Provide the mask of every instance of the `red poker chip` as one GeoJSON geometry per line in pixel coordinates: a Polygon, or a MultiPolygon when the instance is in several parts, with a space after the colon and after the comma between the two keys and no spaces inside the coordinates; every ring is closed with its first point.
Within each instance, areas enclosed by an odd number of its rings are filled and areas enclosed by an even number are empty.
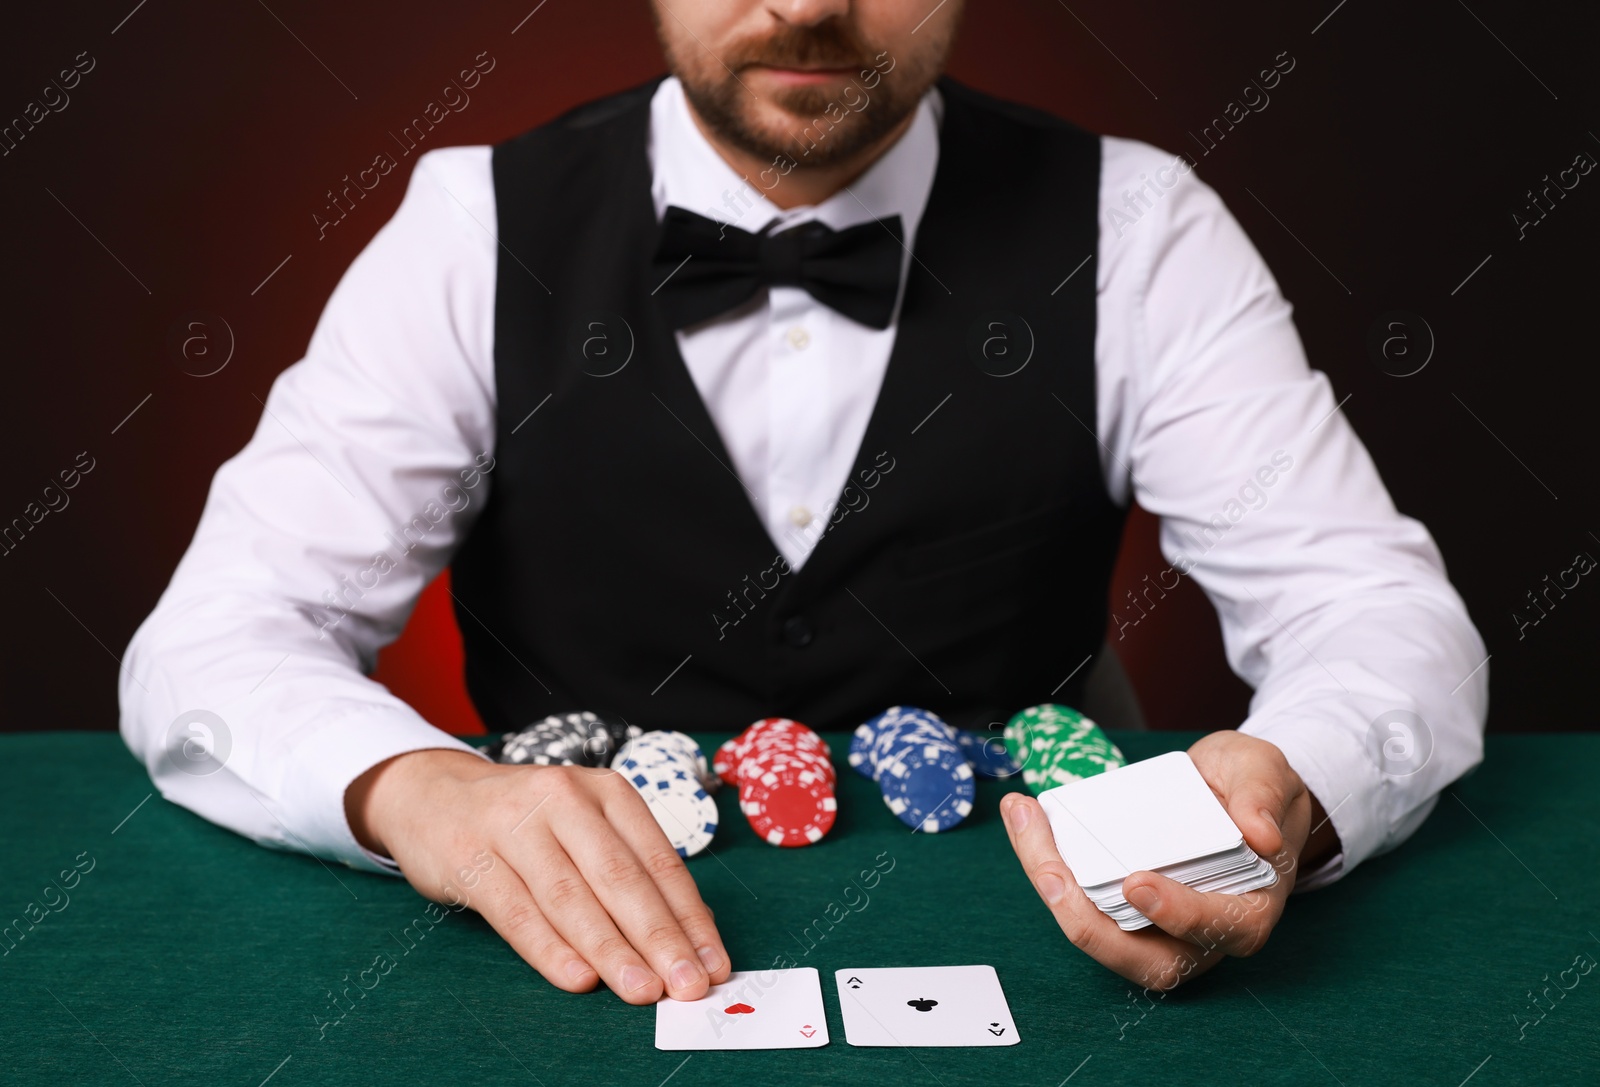
{"type": "MultiPolygon", "coordinates": [[[[727,741],[722,747],[735,754],[744,751],[761,732],[755,732],[755,725],[750,725],[750,727],[727,741]]],[[[762,724],[762,722],[755,722],[755,724],[762,724]]]]}
{"type": "Polygon", "coordinates": [[[774,846],[795,847],[814,844],[829,832],[836,818],[837,804],[832,784],[814,768],[796,763],[768,768],[760,773],[748,772],[740,780],[740,806],[756,835],[774,846]]]}
{"type": "Polygon", "coordinates": [[[719,777],[740,788],[740,806],[755,832],[771,845],[794,847],[815,843],[828,833],[836,819],[837,805],[834,789],[838,776],[831,762],[831,750],[817,733],[793,719],[772,717],[758,720],[719,748],[713,765],[719,777]]]}
{"type": "Polygon", "coordinates": [[[837,789],[837,778],[826,773],[814,766],[796,763],[783,763],[760,769],[747,768],[740,780],[740,787],[746,781],[758,778],[768,773],[775,772],[785,772],[791,770],[803,770],[811,773],[823,781],[831,788],[837,789]]]}
{"type": "Polygon", "coordinates": [[[807,727],[791,719],[783,717],[767,717],[752,723],[745,731],[754,732],[769,728],[783,729],[788,728],[803,728],[807,727]]]}
{"type": "Polygon", "coordinates": [[[786,752],[772,752],[749,756],[741,760],[736,769],[736,776],[758,775],[768,770],[790,766],[799,766],[813,771],[821,775],[831,784],[837,783],[837,774],[830,760],[822,756],[790,751],[786,752]]]}
{"type": "Polygon", "coordinates": [[[759,729],[753,726],[724,745],[735,761],[747,757],[752,753],[776,748],[780,749],[801,748],[828,754],[828,748],[815,733],[805,727],[791,723],[788,727],[780,728],[775,726],[759,729]]]}
{"type": "Polygon", "coordinates": [[[794,736],[761,736],[741,747],[741,753],[747,755],[764,750],[798,750],[826,757],[829,751],[821,743],[794,736]]]}
{"type": "Polygon", "coordinates": [[[834,754],[834,749],[827,747],[827,741],[804,725],[797,724],[786,730],[771,730],[755,733],[754,742],[759,743],[769,736],[781,736],[793,743],[801,744],[807,748],[817,748],[824,754],[834,754]]]}
{"type": "Polygon", "coordinates": [[[747,755],[754,752],[767,749],[789,749],[810,751],[826,756],[829,752],[825,745],[816,740],[797,735],[781,735],[763,734],[741,745],[738,750],[741,755],[747,755]]]}
{"type": "Polygon", "coordinates": [[[791,754],[827,761],[828,755],[820,747],[788,743],[753,744],[742,752],[742,759],[758,758],[770,754],[791,754]]]}
{"type": "Polygon", "coordinates": [[[823,758],[827,758],[827,752],[819,745],[795,742],[787,739],[780,740],[759,740],[743,747],[739,753],[742,757],[748,757],[769,751],[797,751],[823,758]]]}
{"type": "Polygon", "coordinates": [[[724,784],[733,785],[737,784],[736,770],[742,757],[738,749],[739,736],[727,741],[719,747],[713,759],[712,768],[724,784]]]}
{"type": "Polygon", "coordinates": [[[764,736],[791,736],[804,737],[804,742],[817,744],[826,749],[827,745],[815,731],[800,723],[786,718],[766,718],[752,724],[740,735],[745,743],[764,736]]]}

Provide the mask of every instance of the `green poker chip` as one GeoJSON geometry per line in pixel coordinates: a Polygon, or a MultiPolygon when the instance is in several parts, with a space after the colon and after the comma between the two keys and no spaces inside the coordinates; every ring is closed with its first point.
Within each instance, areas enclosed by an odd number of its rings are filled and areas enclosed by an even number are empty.
{"type": "Polygon", "coordinates": [[[1099,732],[1094,723],[1075,710],[1058,704],[1043,704],[1025,709],[1012,716],[1003,733],[1007,752],[1017,764],[1025,769],[1038,764],[1045,754],[1062,742],[1082,740],[1099,732]]]}
{"type": "Polygon", "coordinates": [[[1126,765],[1127,759],[1095,723],[1078,711],[1060,704],[1043,704],[1022,710],[1011,718],[1004,731],[1004,741],[1008,755],[1020,766],[1023,781],[1035,795],[1051,788],[1126,765]]]}

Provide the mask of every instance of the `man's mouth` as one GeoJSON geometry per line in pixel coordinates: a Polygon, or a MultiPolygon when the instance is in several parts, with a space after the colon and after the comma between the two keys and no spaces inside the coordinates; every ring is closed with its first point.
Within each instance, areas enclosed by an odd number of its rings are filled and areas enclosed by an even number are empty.
{"type": "Polygon", "coordinates": [[[778,82],[791,85],[800,85],[820,83],[849,78],[855,75],[859,69],[855,67],[845,66],[819,67],[815,66],[801,67],[791,67],[758,63],[751,67],[762,71],[778,82]]]}

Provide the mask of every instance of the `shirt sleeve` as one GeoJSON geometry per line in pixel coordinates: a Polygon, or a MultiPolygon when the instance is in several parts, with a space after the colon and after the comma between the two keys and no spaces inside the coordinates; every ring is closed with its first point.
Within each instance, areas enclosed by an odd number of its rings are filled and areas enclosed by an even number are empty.
{"type": "Polygon", "coordinates": [[[399,208],[347,270],[325,307],[304,357],[274,381],[254,436],[215,476],[195,535],[164,594],[129,644],[119,682],[122,736],[165,797],[264,845],[306,852],[374,872],[398,869],[356,843],[343,811],[346,787],[365,770],[399,753],[428,748],[474,749],[431,725],[368,675],[381,647],[399,635],[422,589],[443,568],[488,498],[493,468],[492,337],[496,240],[489,147],[430,151],[419,159],[399,208]]]}
{"type": "MultiPolygon", "coordinates": [[[[1310,369],[1287,303],[1258,252],[1218,196],[1183,158],[1136,141],[1107,138],[1102,182],[1101,301],[1101,433],[1108,485],[1119,502],[1131,495],[1161,520],[1160,546],[1170,568],[1150,575],[1169,589],[1191,575],[1217,608],[1229,666],[1256,690],[1241,731],[1275,743],[1329,814],[1343,852],[1316,872],[1300,873],[1298,889],[1319,887],[1407,838],[1430,812],[1443,788],[1480,762],[1487,701],[1487,652],[1425,526],[1398,512],[1322,372],[1310,369]]],[[[1131,602],[1112,601],[1114,611],[1139,618],[1131,602]]]]}

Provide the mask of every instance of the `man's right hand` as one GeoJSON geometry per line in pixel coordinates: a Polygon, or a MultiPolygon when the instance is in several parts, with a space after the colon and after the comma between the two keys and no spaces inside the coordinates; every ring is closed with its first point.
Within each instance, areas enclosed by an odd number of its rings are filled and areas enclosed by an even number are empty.
{"type": "Polygon", "coordinates": [[[413,887],[427,898],[454,905],[465,899],[459,888],[471,874],[470,904],[521,956],[553,985],[571,992],[589,991],[601,980],[628,1004],[651,1004],[664,994],[682,1000],[699,999],[730,974],[730,959],[690,873],[631,784],[615,771],[571,766],[504,766],[458,750],[413,751],[378,764],[352,783],[344,798],[351,828],[364,847],[395,860],[413,887]],[[486,854],[494,863],[473,865],[486,854]]]}

